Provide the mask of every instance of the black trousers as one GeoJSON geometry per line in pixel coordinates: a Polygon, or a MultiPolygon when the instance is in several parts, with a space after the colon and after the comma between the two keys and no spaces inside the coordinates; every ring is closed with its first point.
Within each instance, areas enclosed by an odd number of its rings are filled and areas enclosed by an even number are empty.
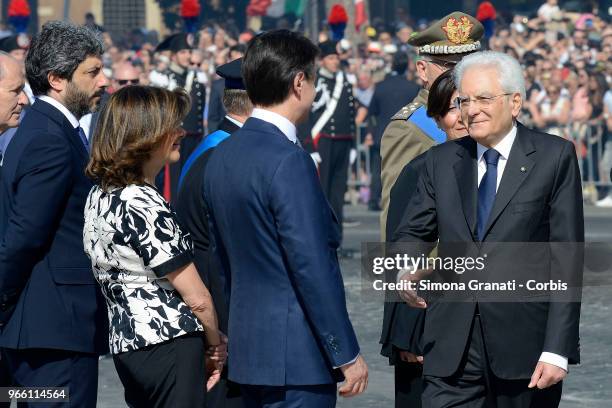
{"type": "Polygon", "coordinates": [[[376,145],[370,146],[370,169],[371,173],[370,192],[370,196],[369,203],[375,205],[379,205],[381,197],[382,192],[381,169],[381,165],[380,146],[376,145]]]}
{"type": "Polygon", "coordinates": [[[113,356],[116,369],[125,390],[125,400],[130,408],[162,408],[168,407],[185,408],[206,407],[206,397],[205,339],[203,334],[199,332],[178,337],[172,340],[133,351],[117,354],[113,356]]]}
{"type": "Polygon", "coordinates": [[[9,349],[3,349],[3,355],[6,359],[13,378],[13,385],[19,387],[59,387],[68,388],[69,402],[22,402],[18,403],[19,408],[28,407],[43,408],[58,407],[75,407],[92,408],[96,406],[98,381],[98,354],[81,353],[70,351],[46,349],[25,349],[21,350],[9,349]]]}
{"type": "Polygon", "coordinates": [[[245,406],[241,392],[241,388],[239,384],[230,381],[224,376],[215,387],[208,392],[206,399],[206,406],[209,408],[244,408],[245,406]]]}
{"type": "Polygon", "coordinates": [[[454,376],[445,378],[424,376],[423,408],[442,408],[451,407],[474,408],[557,408],[561,398],[562,382],[543,390],[527,388],[530,379],[520,380],[506,380],[495,377],[489,367],[479,314],[475,315],[468,344],[458,371],[454,376]]]}
{"type": "Polygon", "coordinates": [[[322,188],[339,222],[342,229],[344,197],[347,187],[350,152],[353,142],[352,140],[340,140],[322,137],[318,140],[317,150],[321,158],[321,162],[319,168],[319,172],[322,188]]]}
{"type": "Polygon", "coordinates": [[[395,363],[395,408],[420,408],[423,389],[422,368],[421,364],[417,363],[406,363],[400,360],[395,363]]]}

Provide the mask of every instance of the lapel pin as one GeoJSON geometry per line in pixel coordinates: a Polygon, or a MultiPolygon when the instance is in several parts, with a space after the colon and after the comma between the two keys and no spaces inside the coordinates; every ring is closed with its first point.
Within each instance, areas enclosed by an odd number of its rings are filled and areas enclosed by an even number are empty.
{"type": "Polygon", "coordinates": [[[525,171],[526,173],[526,166],[525,168],[524,166],[520,168],[520,171],[524,173],[525,171]]]}

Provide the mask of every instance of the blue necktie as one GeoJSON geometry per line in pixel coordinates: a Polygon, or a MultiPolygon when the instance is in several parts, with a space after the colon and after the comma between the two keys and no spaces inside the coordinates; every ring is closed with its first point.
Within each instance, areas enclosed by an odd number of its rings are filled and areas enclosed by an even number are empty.
{"type": "Polygon", "coordinates": [[[90,152],[90,149],[88,140],[83,129],[79,126],[76,130],[78,131],[79,136],[87,151],[90,152]]]}
{"type": "Polygon", "coordinates": [[[477,232],[478,240],[482,241],[491,210],[495,199],[497,182],[497,166],[500,155],[495,149],[489,149],[484,153],[484,157],[487,167],[486,171],[480,184],[478,190],[477,224],[477,232]]]}

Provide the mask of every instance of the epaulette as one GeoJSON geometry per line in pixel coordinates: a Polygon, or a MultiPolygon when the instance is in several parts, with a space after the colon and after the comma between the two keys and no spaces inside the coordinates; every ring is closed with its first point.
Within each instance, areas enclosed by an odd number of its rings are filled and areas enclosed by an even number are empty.
{"type": "Polygon", "coordinates": [[[391,116],[391,120],[407,120],[422,104],[417,102],[413,102],[403,107],[392,117],[391,116]]]}

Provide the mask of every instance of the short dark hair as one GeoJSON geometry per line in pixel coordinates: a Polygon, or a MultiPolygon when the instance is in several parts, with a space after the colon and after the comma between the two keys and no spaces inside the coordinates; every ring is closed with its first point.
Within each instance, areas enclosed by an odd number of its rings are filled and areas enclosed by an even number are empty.
{"type": "Polygon", "coordinates": [[[397,74],[402,75],[406,73],[409,63],[409,58],[407,53],[402,51],[398,51],[393,57],[392,64],[392,70],[396,72],[397,74]]]}
{"type": "Polygon", "coordinates": [[[299,34],[286,30],[274,30],[256,36],[249,43],[242,64],[242,75],[249,97],[254,105],[267,106],[277,105],[285,101],[290,94],[295,76],[302,71],[307,80],[314,80],[315,74],[315,65],[319,50],[310,40],[299,34]]]}
{"type": "Polygon", "coordinates": [[[53,73],[62,78],[70,80],[79,65],[89,56],[101,57],[104,51],[104,43],[100,33],[89,28],[62,21],[52,21],[43,25],[41,32],[35,36],[28,51],[25,63],[27,79],[35,96],[47,94],[51,87],[48,81],[48,74],[53,73]]]}
{"type": "Polygon", "coordinates": [[[449,112],[452,96],[456,89],[455,83],[453,79],[453,70],[448,70],[439,76],[432,84],[429,91],[427,106],[427,116],[434,118],[442,118],[449,112]]]}

